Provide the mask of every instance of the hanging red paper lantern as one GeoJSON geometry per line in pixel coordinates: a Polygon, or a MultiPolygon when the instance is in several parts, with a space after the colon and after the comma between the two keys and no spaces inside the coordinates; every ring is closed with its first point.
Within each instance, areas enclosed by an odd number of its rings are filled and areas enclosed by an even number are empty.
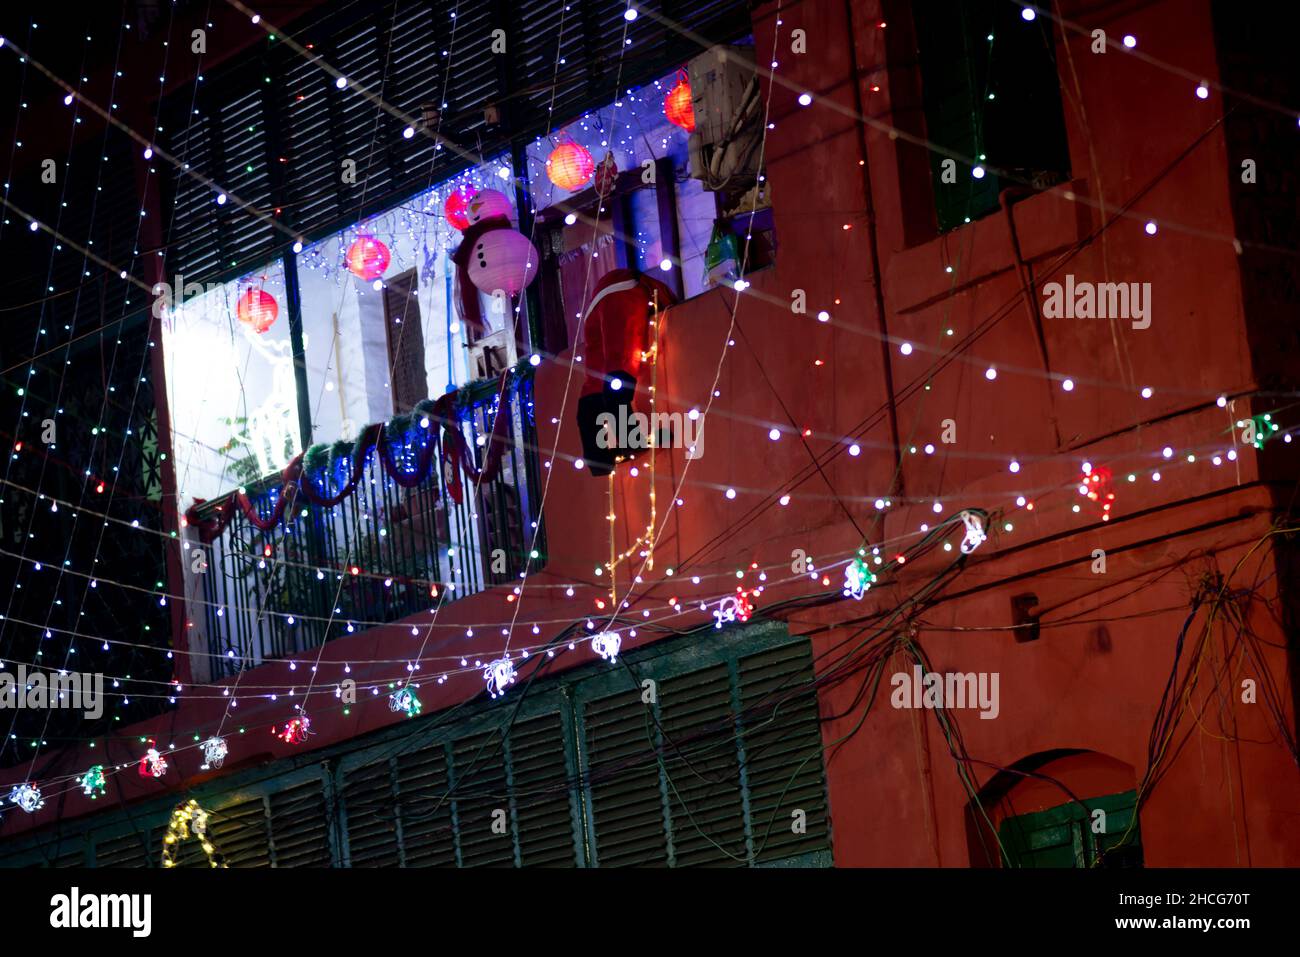
{"type": "Polygon", "coordinates": [[[391,260],[390,252],[384,243],[368,235],[361,235],[353,242],[347,252],[347,268],[361,278],[368,281],[379,278],[387,269],[391,260]]]}
{"type": "Polygon", "coordinates": [[[550,179],[555,185],[572,192],[583,186],[591,179],[595,166],[594,161],[589,151],[578,143],[567,142],[561,144],[554,149],[547,161],[547,172],[550,179]]]}
{"type": "Polygon", "coordinates": [[[478,191],[472,184],[462,184],[450,192],[444,204],[444,213],[447,220],[455,229],[463,231],[471,224],[467,214],[468,203],[477,195],[478,191]]]}
{"type": "Polygon", "coordinates": [[[249,288],[237,300],[237,317],[240,322],[250,327],[258,334],[265,333],[275,321],[278,315],[278,306],[273,296],[262,289],[249,288]]]}
{"type": "Polygon", "coordinates": [[[665,97],[664,104],[665,115],[670,122],[690,133],[695,131],[696,126],[692,100],[692,91],[686,74],[683,70],[678,76],[678,81],[665,97]]]}

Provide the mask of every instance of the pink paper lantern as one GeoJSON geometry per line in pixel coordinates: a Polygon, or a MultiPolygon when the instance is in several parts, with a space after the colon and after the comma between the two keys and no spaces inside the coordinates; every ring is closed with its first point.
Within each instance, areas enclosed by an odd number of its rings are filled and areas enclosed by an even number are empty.
{"type": "Polygon", "coordinates": [[[494,189],[485,189],[478,192],[466,205],[466,217],[470,224],[497,217],[512,218],[513,210],[512,204],[504,193],[494,189]]]}
{"type": "Polygon", "coordinates": [[[476,288],[489,295],[495,295],[499,289],[512,299],[531,283],[537,274],[540,256],[528,238],[515,230],[499,229],[483,234],[475,244],[468,265],[469,278],[476,288]]]}

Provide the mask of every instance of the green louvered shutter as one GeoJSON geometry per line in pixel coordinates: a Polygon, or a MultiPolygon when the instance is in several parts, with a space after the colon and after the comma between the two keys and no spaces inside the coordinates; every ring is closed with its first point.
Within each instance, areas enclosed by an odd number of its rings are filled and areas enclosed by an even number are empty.
{"type": "Polygon", "coordinates": [[[459,739],[453,746],[454,807],[462,867],[490,867],[513,866],[515,857],[513,833],[510,825],[506,762],[500,734],[495,730],[459,739]],[[504,834],[496,826],[501,818],[497,811],[505,811],[504,834]]]}
{"type": "Polygon", "coordinates": [[[270,798],[270,821],[272,861],[275,868],[304,867],[329,867],[331,860],[324,791],[320,780],[312,779],[303,783],[272,794],[270,798]]]}
{"type": "Polygon", "coordinates": [[[602,866],[652,866],[668,864],[664,801],[658,765],[653,752],[657,735],[649,707],[642,703],[639,689],[634,689],[592,701],[585,706],[583,717],[596,863],[602,866]]]}
{"type": "Polygon", "coordinates": [[[349,772],[342,792],[351,867],[395,867],[400,865],[397,818],[392,770],[388,761],[384,760],[357,768],[349,772]]]}
{"type": "Polygon", "coordinates": [[[440,743],[398,757],[396,761],[399,811],[402,829],[403,862],[406,867],[439,867],[454,866],[457,860],[455,839],[452,823],[452,802],[448,794],[449,786],[446,747],[440,743]]]}
{"type": "Polygon", "coordinates": [[[756,863],[772,862],[829,849],[829,833],[823,753],[816,697],[807,684],[814,678],[809,643],[800,641],[787,644],[739,660],[740,694],[747,782],[756,863]],[[792,827],[794,811],[804,811],[805,833],[797,833],[792,827]]]}
{"type": "Polygon", "coordinates": [[[558,711],[515,723],[510,735],[509,748],[511,775],[511,789],[521,865],[527,867],[571,867],[575,865],[574,814],[574,782],[567,766],[562,718],[558,711]]]}
{"type": "MultiPolygon", "coordinates": [[[[211,840],[220,851],[230,868],[265,868],[271,866],[268,844],[268,811],[266,799],[261,796],[216,807],[209,811],[209,832],[211,840]]],[[[198,866],[207,866],[206,857],[200,850],[198,866]]],[[[198,847],[197,843],[187,842],[186,846],[198,847]]]]}
{"type": "Polygon", "coordinates": [[[675,866],[725,865],[735,866],[747,863],[745,812],[728,666],[724,663],[712,667],[665,679],[660,686],[659,700],[664,734],[663,762],[664,782],[669,801],[675,866]]]}

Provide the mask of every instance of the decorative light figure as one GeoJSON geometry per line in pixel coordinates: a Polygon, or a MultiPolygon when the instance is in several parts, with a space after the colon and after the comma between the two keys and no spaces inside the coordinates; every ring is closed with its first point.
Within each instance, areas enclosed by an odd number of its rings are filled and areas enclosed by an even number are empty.
{"type": "Polygon", "coordinates": [[[274,732],[278,738],[287,744],[299,744],[305,741],[310,732],[310,721],[306,713],[291,719],[280,732],[274,732]]]}
{"type": "Polygon", "coordinates": [[[489,662],[482,673],[491,699],[504,694],[506,686],[514,682],[516,675],[515,667],[511,659],[508,656],[489,662]]]}
{"type": "Polygon", "coordinates": [[[753,611],[752,603],[750,602],[746,593],[738,589],[737,594],[723,599],[713,613],[715,618],[715,629],[721,629],[724,623],[729,623],[738,621],[743,622],[748,621],[753,611]]]}
{"type": "Polygon", "coordinates": [[[84,794],[93,800],[106,793],[106,782],[103,765],[93,765],[83,776],[78,779],[78,783],[82,786],[84,794]]]}
{"type": "Polygon", "coordinates": [[[1110,511],[1115,498],[1115,494],[1112,489],[1112,474],[1109,469],[1101,466],[1093,466],[1086,462],[1083,471],[1084,477],[1079,489],[1090,501],[1102,503],[1102,521],[1108,521],[1110,517],[1110,511]]]}
{"type": "Polygon", "coordinates": [[[39,786],[34,782],[25,782],[13,787],[9,794],[9,801],[28,813],[33,813],[43,807],[44,803],[39,786]]]}
{"type": "Polygon", "coordinates": [[[138,771],[141,777],[161,778],[168,769],[168,764],[156,747],[156,742],[150,738],[148,742],[149,747],[144,756],[139,760],[138,771]]]}
{"type": "Polygon", "coordinates": [[[987,536],[985,530],[983,520],[979,513],[969,510],[962,510],[958,516],[965,525],[965,534],[959,550],[964,554],[969,554],[986,541],[987,536]]]}
{"type": "Polygon", "coordinates": [[[856,600],[860,600],[876,580],[876,576],[869,570],[865,562],[860,557],[856,557],[846,565],[843,594],[856,600]]]}
{"type": "Polygon", "coordinates": [[[202,742],[200,746],[204,760],[199,770],[209,770],[213,768],[220,768],[229,751],[225,741],[221,737],[212,736],[202,742]]]}
{"type": "Polygon", "coordinates": [[[212,868],[228,868],[225,858],[208,837],[208,814],[193,798],[174,808],[163,843],[162,862],[163,868],[174,868],[176,864],[175,856],[177,844],[193,835],[200,843],[212,868]]]}
{"type": "Polygon", "coordinates": [[[416,717],[422,710],[422,704],[412,687],[406,686],[389,696],[390,710],[406,714],[409,717],[416,717]]]}
{"type": "Polygon", "coordinates": [[[621,647],[621,636],[616,632],[602,632],[593,636],[591,640],[591,647],[601,658],[613,663],[616,659],[621,647]]]}

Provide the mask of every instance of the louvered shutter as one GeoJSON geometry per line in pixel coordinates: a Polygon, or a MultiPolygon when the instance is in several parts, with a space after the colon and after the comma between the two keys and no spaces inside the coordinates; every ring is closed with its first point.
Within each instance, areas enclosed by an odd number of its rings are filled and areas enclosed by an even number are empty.
{"type": "Polygon", "coordinates": [[[272,222],[274,207],[271,191],[271,178],[267,168],[269,143],[263,89],[255,87],[239,95],[227,95],[219,104],[217,112],[221,141],[221,175],[216,178],[220,185],[241,200],[243,205],[231,202],[219,207],[218,221],[222,242],[223,268],[238,266],[254,267],[269,259],[278,234],[272,222]]]}
{"type": "MultiPolygon", "coordinates": [[[[436,22],[434,13],[426,3],[400,4],[391,26],[388,80],[391,103],[406,116],[423,122],[422,105],[429,104],[441,108],[451,22],[436,22]]],[[[409,139],[394,140],[393,148],[396,156],[395,167],[404,187],[413,189],[429,185],[432,175],[431,163],[434,157],[434,140],[422,132],[409,139]]]]}
{"type": "Polygon", "coordinates": [[[368,19],[347,29],[335,37],[335,66],[350,81],[345,89],[335,91],[335,107],[332,127],[341,157],[356,162],[356,183],[344,186],[344,213],[360,214],[363,198],[368,204],[386,195],[392,184],[388,147],[396,120],[371,98],[385,99],[387,93],[385,81],[386,44],[374,22],[368,19]]]}
{"type": "Polygon", "coordinates": [[[507,40],[509,44],[509,23],[498,22],[493,15],[494,4],[483,0],[469,4],[452,0],[438,0],[435,17],[449,22],[455,13],[454,33],[448,39],[450,52],[445,112],[456,119],[450,124],[444,119],[443,130],[465,147],[473,149],[475,145],[475,133],[483,132],[484,122],[482,112],[485,105],[500,98],[498,56],[491,52],[491,31],[497,28],[507,29],[507,40]]]}
{"type": "Polygon", "coordinates": [[[350,867],[396,867],[401,863],[398,845],[397,808],[394,799],[394,783],[390,764],[386,760],[354,769],[348,773],[343,791],[343,798],[346,817],[350,867]]]}
{"type": "Polygon", "coordinates": [[[633,689],[587,703],[583,715],[596,861],[602,866],[645,866],[668,864],[664,803],[658,766],[653,751],[658,737],[648,707],[642,703],[639,689],[633,689]]]}
{"type": "Polygon", "coordinates": [[[516,15],[519,25],[516,52],[516,79],[522,93],[529,118],[548,117],[554,99],[554,115],[557,120],[575,114],[585,96],[587,83],[584,49],[586,34],[585,19],[579,4],[556,3],[552,0],[524,0],[516,5],[516,15]]]}
{"type": "Polygon", "coordinates": [[[398,804],[400,811],[405,867],[455,866],[457,860],[455,840],[452,824],[452,806],[449,794],[448,766],[445,746],[439,744],[397,757],[398,804]]]}
{"type": "Polygon", "coordinates": [[[270,805],[271,854],[274,867],[328,867],[331,861],[324,792],[320,780],[310,780],[273,794],[269,797],[270,805]]]}
{"type": "Polygon", "coordinates": [[[494,731],[459,739],[453,747],[454,804],[462,867],[512,866],[514,862],[514,843],[510,819],[506,764],[499,733],[494,731]],[[505,811],[505,831],[494,830],[494,825],[500,818],[499,811],[505,811]]]}
{"type": "Polygon", "coordinates": [[[99,868],[128,867],[158,867],[161,862],[161,843],[162,831],[158,829],[147,828],[137,832],[132,832],[112,837],[96,840],[94,850],[94,867],[99,868]],[[158,840],[154,840],[156,830],[158,840]]]}
{"type": "Polygon", "coordinates": [[[58,868],[81,868],[86,866],[86,856],[84,848],[71,848],[51,860],[48,866],[58,868]]]}
{"type": "Polygon", "coordinates": [[[659,697],[664,735],[663,761],[671,818],[675,866],[722,865],[743,865],[747,860],[744,808],[729,676],[726,664],[665,679],[661,684],[659,697]]]}
{"type": "Polygon", "coordinates": [[[743,736],[755,859],[761,863],[824,850],[829,843],[822,743],[816,697],[807,684],[814,678],[809,644],[800,640],[741,659],[739,666],[743,736]],[[792,812],[798,809],[806,813],[806,834],[796,834],[792,829],[792,812]]]}
{"type": "MultiPolygon", "coordinates": [[[[223,805],[209,811],[209,833],[212,841],[223,855],[228,866],[234,868],[271,867],[271,862],[268,845],[268,810],[265,798],[259,797],[223,805]]],[[[199,866],[206,866],[206,856],[200,853],[199,866]]]]}
{"type": "Polygon", "coordinates": [[[575,783],[567,768],[563,724],[559,711],[516,722],[510,732],[509,747],[512,794],[521,865],[527,867],[571,867],[575,865],[574,819],[575,783]]]}
{"type": "Polygon", "coordinates": [[[283,82],[284,119],[282,126],[286,202],[297,231],[304,234],[319,230],[331,224],[341,215],[340,196],[342,167],[335,153],[334,132],[331,123],[331,98],[333,94],[330,75],[318,64],[295,55],[286,63],[283,82]]]}
{"type": "Polygon", "coordinates": [[[172,274],[180,272],[195,280],[218,273],[221,266],[219,238],[216,222],[216,198],[211,187],[198,177],[210,180],[220,176],[213,163],[213,125],[207,116],[182,115],[179,119],[181,125],[174,135],[169,151],[182,163],[181,169],[171,166],[173,204],[168,234],[171,244],[168,251],[167,263],[172,274]]]}

